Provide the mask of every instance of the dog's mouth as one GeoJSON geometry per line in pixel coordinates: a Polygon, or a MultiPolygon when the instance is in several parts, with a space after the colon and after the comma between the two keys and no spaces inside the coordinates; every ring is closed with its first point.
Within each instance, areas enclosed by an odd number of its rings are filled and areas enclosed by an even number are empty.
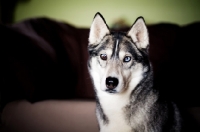
{"type": "Polygon", "coordinates": [[[106,92],[111,93],[116,93],[118,92],[114,89],[106,89],[106,92]]]}

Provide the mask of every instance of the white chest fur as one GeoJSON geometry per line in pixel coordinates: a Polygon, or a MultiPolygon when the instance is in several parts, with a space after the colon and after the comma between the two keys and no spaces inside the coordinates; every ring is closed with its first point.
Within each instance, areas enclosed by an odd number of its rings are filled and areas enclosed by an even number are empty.
{"type": "Polygon", "coordinates": [[[131,125],[127,116],[126,110],[125,112],[125,107],[130,104],[130,97],[131,93],[136,86],[140,81],[142,78],[142,76],[138,76],[133,78],[129,85],[129,87],[124,92],[120,93],[113,93],[115,94],[109,93],[100,89],[100,85],[98,85],[98,81],[94,81],[96,87],[97,93],[101,107],[103,109],[103,113],[107,116],[108,120],[108,122],[107,124],[103,123],[102,118],[101,120],[97,112],[97,117],[99,122],[100,128],[101,129],[100,132],[132,132],[131,125]]]}
{"type": "Polygon", "coordinates": [[[127,117],[125,109],[126,105],[130,104],[129,103],[129,99],[130,97],[129,92],[128,92],[121,94],[112,94],[101,91],[98,95],[100,103],[104,113],[107,117],[108,119],[108,123],[106,124],[105,125],[102,121],[98,121],[100,122],[100,126],[101,130],[100,132],[131,132],[131,129],[128,118],[127,117]]]}

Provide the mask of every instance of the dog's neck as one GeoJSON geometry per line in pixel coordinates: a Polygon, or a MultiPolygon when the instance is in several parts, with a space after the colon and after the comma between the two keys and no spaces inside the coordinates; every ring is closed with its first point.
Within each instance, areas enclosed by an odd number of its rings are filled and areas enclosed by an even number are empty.
{"type": "MultiPolygon", "coordinates": [[[[123,112],[127,109],[126,108],[130,103],[130,96],[132,91],[131,87],[129,90],[128,88],[125,92],[116,94],[114,92],[114,94],[103,91],[97,91],[97,95],[98,99],[97,100],[97,105],[100,107],[97,107],[97,112],[100,112],[97,115],[98,118],[100,127],[102,129],[106,128],[104,129],[107,131],[116,131],[116,129],[122,129],[122,131],[127,130],[127,132],[131,131],[131,127],[128,125],[128,121],[125,113],[123,112]],[[99,118],[98,116],[102,116],[100,117],[99,118]],[[115,125],[118,124],[118,126],[115,125]]],[[[138,77],[134,79],[135,83],[134,82],[135,86],[133,87],[136,87],[136,82],[140,82],[142,78],[143,77],[138,77]]]]}
{"type": "MultiPolygon", "coordinates": [[[[144,76],[144,77],[140,82],[135,88],[132,92],[130,96],[130,98],[133,98],[130,100],[137,100],[137,98],[141,98],[142,97],[145,98],[144,94],[145,95],[150,92],[155,92],[153,93],[157,94],[154,87],[153,72],[151,69],[153,68],[149,67],[151,68],[144,76]],[[149,88],[144,88],[147,87],[149,88]],[[141,97],[139,97],[140,95],[141,97]]],[[[131,103],[133,103],[132,101],[131,103]]]]}
{"type": "MultiPolygon", "coordinates": [[[[143,78],[139,77],[134,79],[134,81],[139,82],[141,83],[136,84],[135,82],[135,89],[131,88],[125,92],[123,93],[118,94],[114,94],[108,93],[104,91],[97,91],[97,107],[98,105],[97,111],[100,113],[98,118],[100,118],[99,121],[101,129],[106,127],[106,130],[112,130],[110,131],[117,130],[111,127],[114,126],[118,129],[120,129],[120,127],[126,127],[124,128],[128,130],[127,131],[131,130],[130,126],[126,124],[129,124],[129,119],[127,119],[132,117],[128,117],[130,113],[132,110],[130,109],[136,109],[131,107],[137,105],[130,105],[132,104],[136,104],[136,103],[138,99],[143,100],[140,98],[144,98],[147,97],[142,95],[147,93],[152,94],[154,94],[154,92],[152,88],[151,90],[148,88],[148,91],[143,87],[152,87],[153,86],[152,81],[153,83],[152,76],[152,72],[149,72],[149,74],[143,78]],[[117,127],[116,126],[116,122],[119,126],[119,128],[117,127]],[[144,85],[147,84],[148,84],[148,86],[144,85]],[[151,83],[148,82],[151,81],[151,83]]],[[[157,96],[155,96],[155,101],[157,98],[157,96]]]]}

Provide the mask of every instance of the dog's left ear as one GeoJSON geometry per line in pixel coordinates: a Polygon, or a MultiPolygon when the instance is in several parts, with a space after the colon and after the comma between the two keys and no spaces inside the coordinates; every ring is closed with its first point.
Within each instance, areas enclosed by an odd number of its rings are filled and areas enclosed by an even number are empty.
{"type": "Polygon", "coordinates": [[[148,31],[145,23],[143,17],[141,17],[137,18],[137,19],[131,28],[128,32],[127,35],[131,37],[134,43],[136,43],[136,46],[140,49],[146,49],[148,47],[149,41],[148,31]]]}
{"type": "Polygon", "coordinates": [[[103,17],[99,12],[97,12],[93,20],[92,24],[90,28],[89,39],[89,44],[93,44],[94,45],[99,44],[99,43],[103,38],[105,35],[110,33],[109,29],[106,23],[106,22],[103,17]]]}

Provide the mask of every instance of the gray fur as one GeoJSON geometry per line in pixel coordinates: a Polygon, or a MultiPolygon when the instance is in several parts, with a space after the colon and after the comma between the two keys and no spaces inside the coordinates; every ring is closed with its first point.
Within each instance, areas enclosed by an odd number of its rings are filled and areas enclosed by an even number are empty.
{"type": "Polygon", "coordinates": [[[106,24],[104,19],[99,12],[95,16],[90,35],[88,49],[89,52],[88,69],[91,75],[96,93],[97,99],[96,97],[97,107],[96,106],[97,117],[101,132],[107,132],[111,130],[122,132],[177,132],[181,131],[181,118],[177,106],[173,103],[164,99],[154,87],[153,80],[153,72],[151,64],[148,58],[148,49],[149,45],[148,40],[148,34],[144,25],[141,19],[135,22],[128,33],[120,32],[111,32],[106,24]],[[117,82],[117,86],[109,88],[105,83],[105,79],[110,77],[119,79],[119,85],[117,82]],[[100,57],[101,53],[107,55],[107,58],[104,60],[100,57]],[[119,109],[116,100],[120,101],[126,100],[124,105],[119,102],[119,109]],[[103,28],[100,35],[95,30],[96,26],[98,30],[103,28]],[[129,56],[131,60],[126,62],[125,57],[129,56]],[[115,115],[117,110],[119,113],[119,118],[115,115]],[[122,95],[122,99],[117,99],[122,95]],[[121,124],[115,122],[122,121],[121,124]],[[100,28],[98,27],[98,23],[100,23],[100,28]],[[123,96],[127,94],[127,98],[123,96]],[[101,72],[97,70],[97,69],[101,70],[101,72]],[[129,92],[131,88],[132,92],[129,92]],[[114,106],[116,107],[116,112],[114,107],[114,106]],[[122,127],[118,126],[122,124],[122,127]],[[124,125],[124,131],[123,128],[123,123],[124,125]]]}

